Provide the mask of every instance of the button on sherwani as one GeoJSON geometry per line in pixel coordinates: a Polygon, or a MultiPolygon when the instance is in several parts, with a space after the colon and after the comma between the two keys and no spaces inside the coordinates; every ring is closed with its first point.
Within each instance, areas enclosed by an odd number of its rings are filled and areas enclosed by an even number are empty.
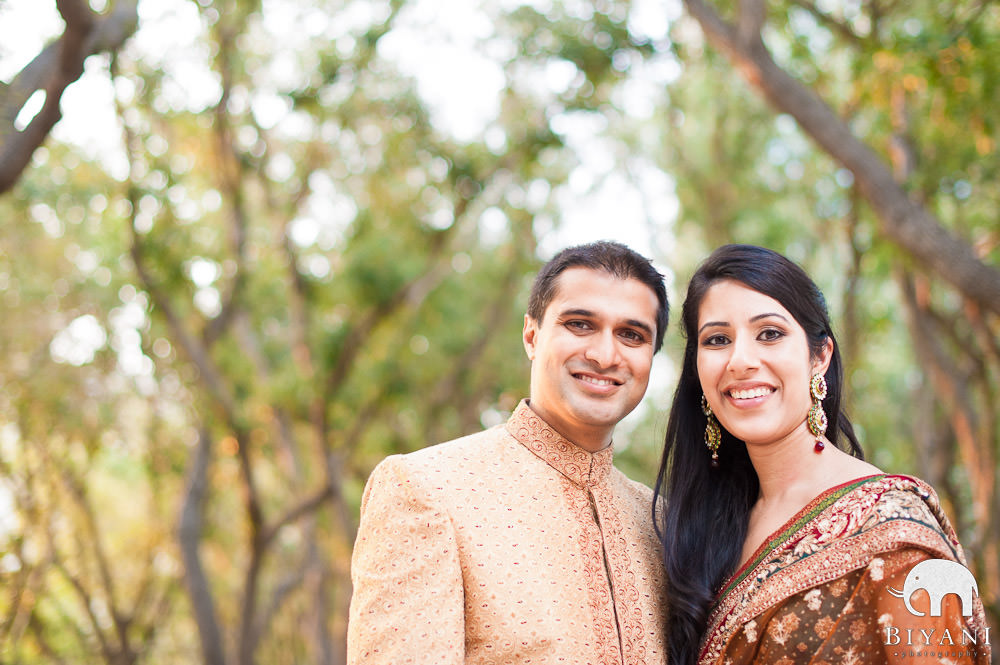
{"type": "Polygon", "coordinates": [[[374,470],[364,493],[360,528],[352,562],[353,593],[348,634],[348,664],[489,664],[636,665],[665,663],[661,550],[651,520],[652,491],[613,468],[611,447],[591,455],[560,436],[522,402],[505,425],[406,455],[389,457],[374,470]]]}

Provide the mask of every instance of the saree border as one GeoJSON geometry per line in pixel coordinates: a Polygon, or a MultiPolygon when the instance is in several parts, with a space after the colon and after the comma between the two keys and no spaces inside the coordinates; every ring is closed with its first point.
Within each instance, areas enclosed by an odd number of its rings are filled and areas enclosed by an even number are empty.
{"type": "Polygon", "coordinates": [[[857,479],[830,489],[819,495],[770,537],[724,587],[709,617],[705,640],[698,662],[711,663],[718,660],[738,626],[779,602],[806,589],[829,582],[850,572],[868,566],[879,554],[911,547],[964,562],[962,550],[931,488],[919,479],[898,475],[876,475],[857,479]],[[889,492],[899,493],[895,503],[882,501],[889,492]]]}
{"type": "Polygon", "coordinates": [[[874,480],[884,478],[886,474],[877,474],[849,481],[824,491],[801,509],[782,526],[769,536],[757,549],[744,565],[737,570],[718,594],[720,601],[736,586],[770,553],[789,539],[810,521],[845,495],[858,487],[874,480]]]}

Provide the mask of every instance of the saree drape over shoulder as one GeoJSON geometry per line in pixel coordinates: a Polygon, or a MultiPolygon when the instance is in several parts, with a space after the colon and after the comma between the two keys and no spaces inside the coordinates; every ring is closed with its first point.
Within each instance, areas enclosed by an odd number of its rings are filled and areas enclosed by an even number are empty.
{"type": "Polygon", "coordinates": [[[881,475],[859,479],[822,493],[773,535],[723,587],[710,617],[699,661],[703,665],[792,664],[967,663],[985,665],[990,662],[989,633],[978,594],[964,609],[959,597],[961,569],[951,562],[965,563],[964,553],[931,487],[910,477],[881,475]],[[907,585],[907,576],[918,563],[935,559],[948,560],[930,565],[933,570],[907,585]],[[937,594],[946,586],[955,592],[946,596],[939,611],[928,592],[937,594]]]}

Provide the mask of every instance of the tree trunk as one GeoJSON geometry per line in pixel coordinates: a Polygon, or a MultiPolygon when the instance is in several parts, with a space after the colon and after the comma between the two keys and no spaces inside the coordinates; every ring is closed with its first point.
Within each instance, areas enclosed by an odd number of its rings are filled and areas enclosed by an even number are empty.
{"type": "Polygon", "coordinates": [[[84,60],[96,53],[117,51],[136,30],[138,23],[137,0],[119,0],[109,14],[102,16],[94,14],[83,0],[58,0],[57,5],[66,25],[61,37],[46,47],[5,86],[0,83],[0,194],[10,190],[28,165],[36,149],[41,146],[54,126],[61,118],[60,104],[64,90],[84,73],[84,60]],[[44,106],[23,131],[19,131],[14,127],[15,120],[27,101],[37,91],[45,91],[44,106]]]}
{"type": "Polygon", "coordinates": [[[740,17],[736,26],[725,23],[705,0],[684,0],[686,6],[702,27],[710,43],[724,53],[762,95],[777,109],[794,117],[800,126],[822,149],[852,172],[859,189],[878,217],[882,230],[890,240],[952,284],[966,297],[994,314],[1000,314],[1000,271],[980,261],[971,246],[947,231],[936,217],[910,197],[894,179],[890,169],[871,148],[854,135],[849,126],[821,99],[809,88],[792,77],[775,63],[761,39],[760,30],[763,24],[763,0],[746,0],[740,3],[740,17]]]}

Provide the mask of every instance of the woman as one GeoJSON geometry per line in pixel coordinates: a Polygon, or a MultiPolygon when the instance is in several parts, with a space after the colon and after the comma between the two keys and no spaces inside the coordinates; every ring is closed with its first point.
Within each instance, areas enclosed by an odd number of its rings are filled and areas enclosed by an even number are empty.
{"type": "Polygon", "coordinates": [[[917,587],[962,571],[963,553],[932,489],[919,479],[885,474],[867,462],[841,405],[844,372],[821,292],[799,267],[773,251],[744,244],[720,247],[701,266],[691,280],[681,316],[687,340],[682,370],[669,418],[664,452],[656,487],[655,521],[662,540],[668,579],[667,631],[671,665],[769,663],[784,665],[798,663],[990,662],[982,603],[947,595],[942,612],[917,587]],[[944,558],[922,583],[906,577],[917,563],[944,558]]]}

